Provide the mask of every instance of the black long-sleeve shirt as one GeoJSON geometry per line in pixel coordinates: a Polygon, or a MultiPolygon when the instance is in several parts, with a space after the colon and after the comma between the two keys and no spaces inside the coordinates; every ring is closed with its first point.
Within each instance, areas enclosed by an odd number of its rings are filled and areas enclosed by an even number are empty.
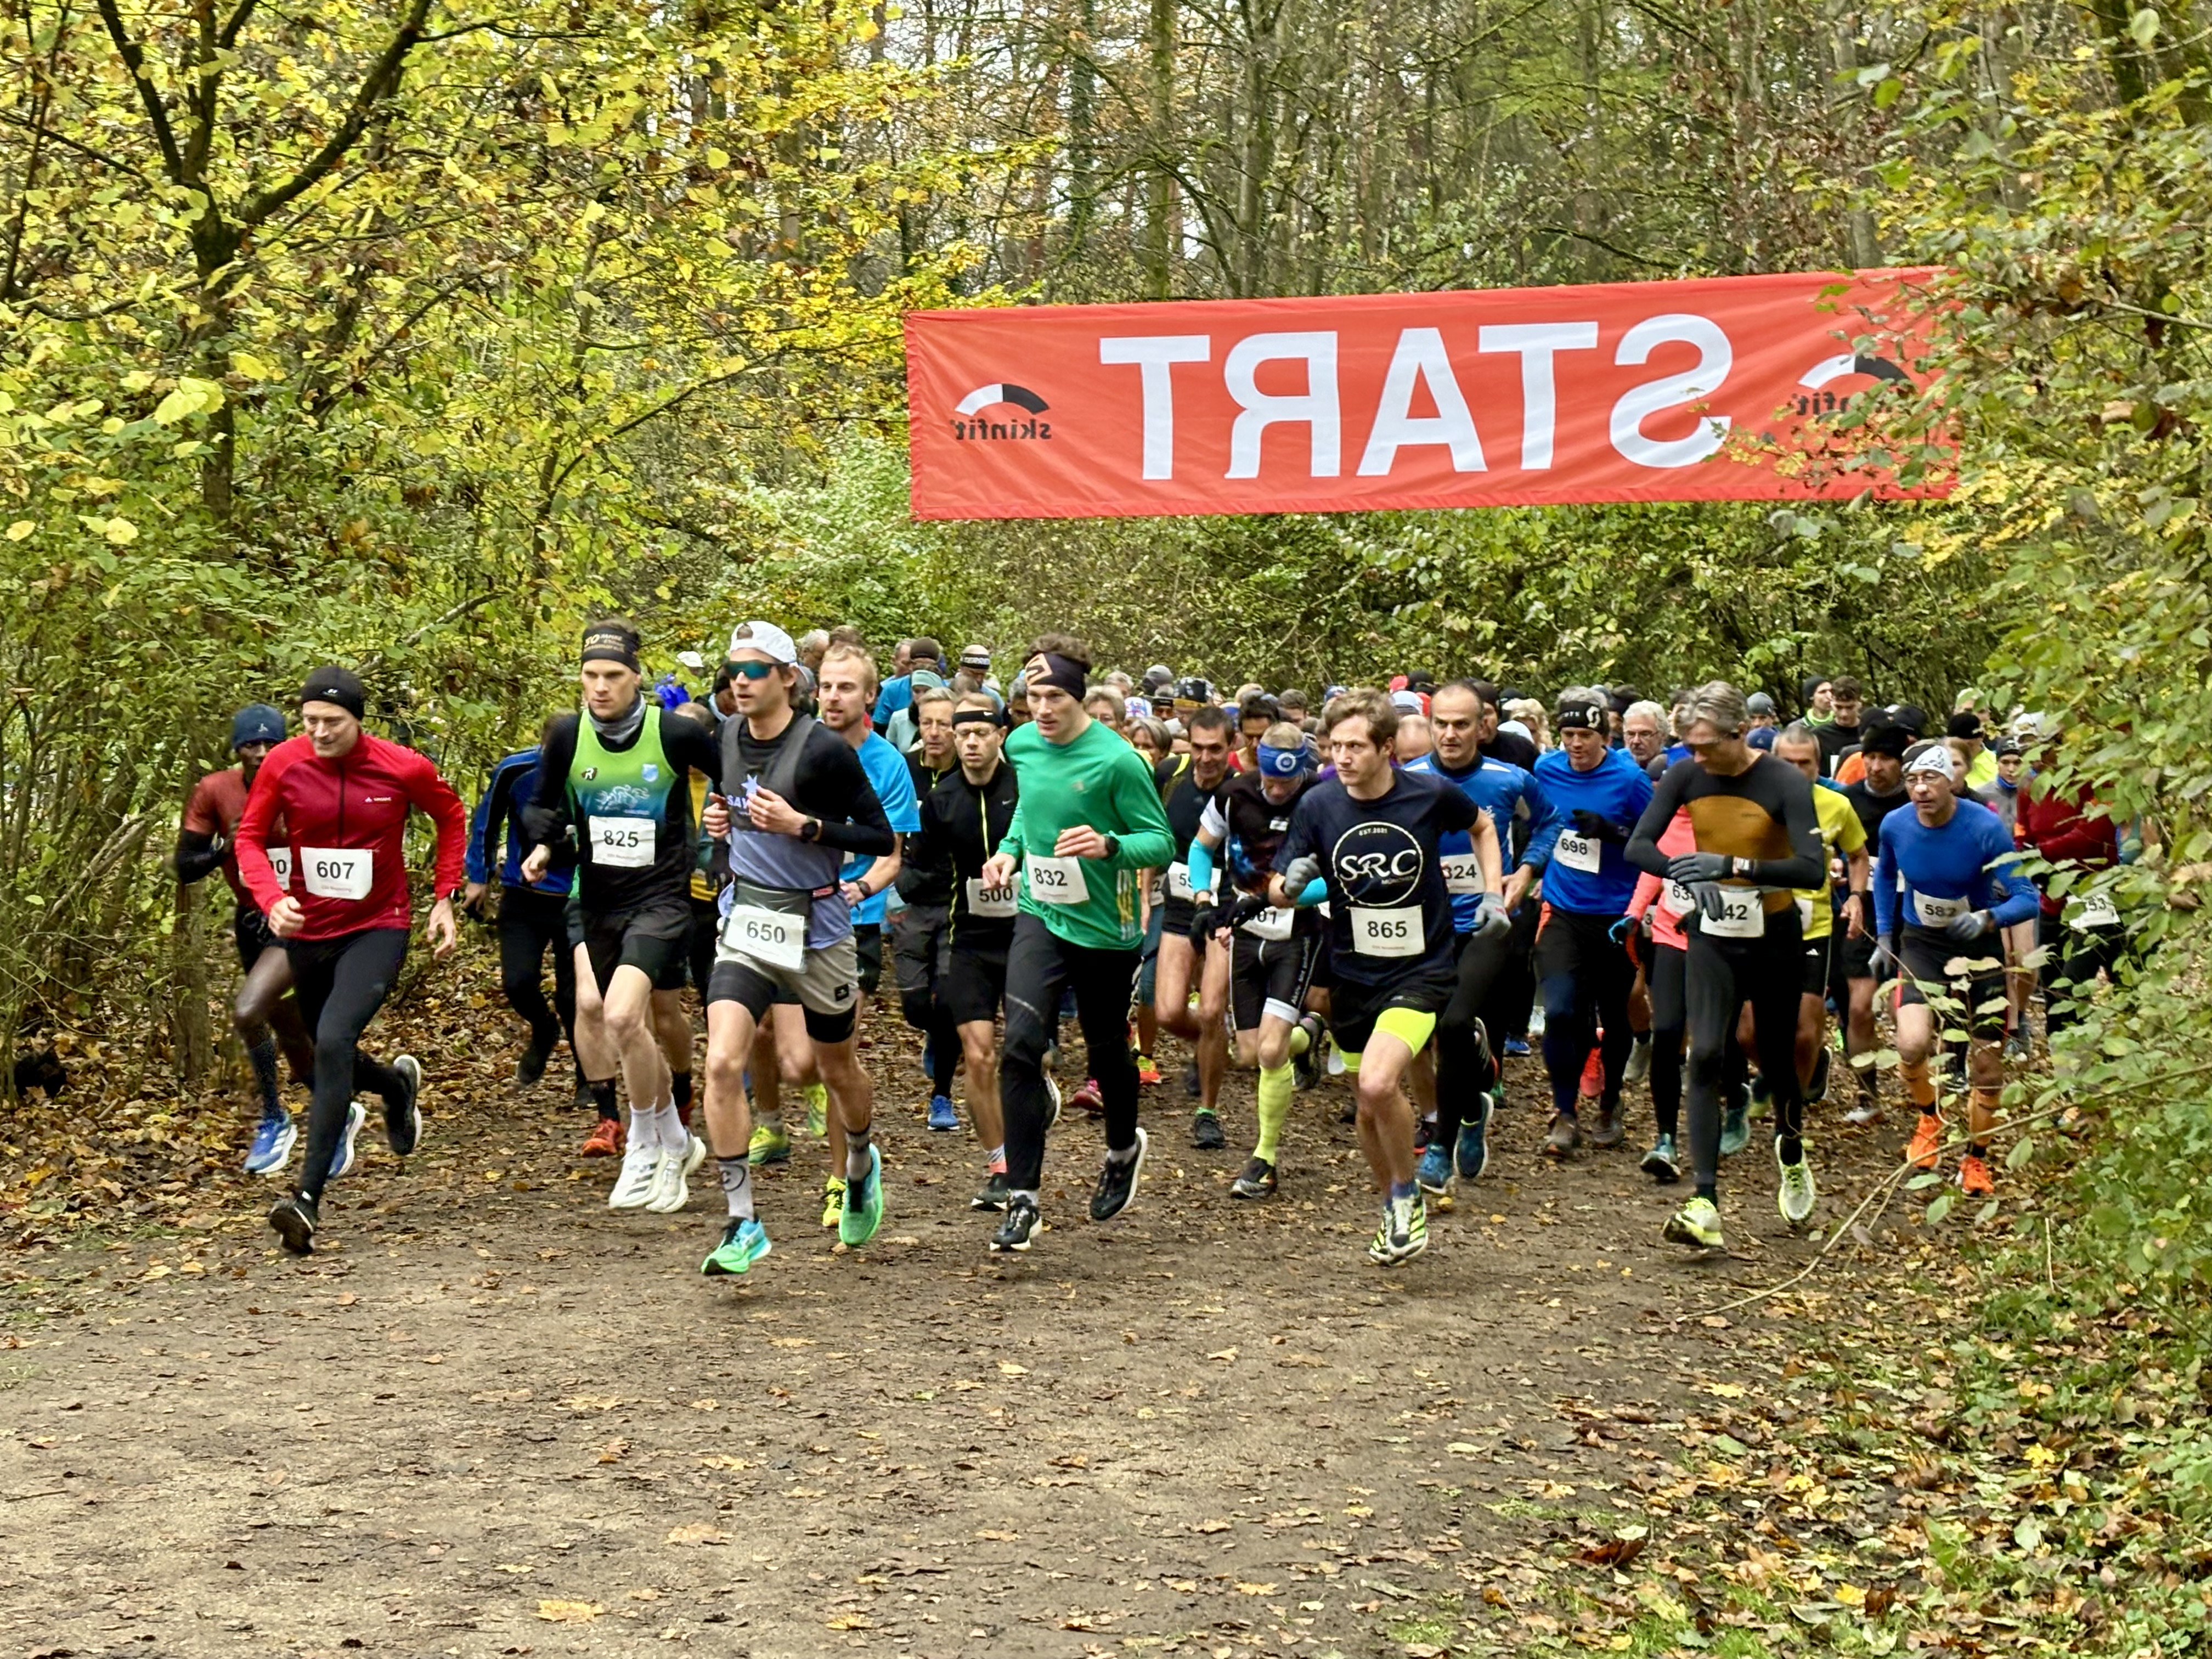
{"type": "Polygon", "coordinates": [[[1827,878],[1810,781],[1792,765],[1760,753],[1743,773],[1728,777],[1711,772],[1692,757],[1678,762],[1661,777],[1625,848],[1626,858],[1640,870],[1664,877],[1669,860],[1656,844],[1679,811],[1687,811],[1699,850],[1752,860],[1749,876],[1732,880],[1778,890],[1765,893],[1762,908],[1774,913],[1793,906],[1791,890],[1824,886],[1827,878]]]}
{"type": "Polygon", "coordinates": [[[980,877],[981,867],[1002,842],[1019,800],[1015,769],[1001,759],[990,780],[980,786],[970,783],[957,768],[941,780],[920,805],[921,830],[908,839],[906,853],[908,866],[927,871],[948,887],[952,897],[955,935],[977,942],[1002,943],[1011,939],[1013,920],[974,916],[970,911],[969,882],[980,877]]]}

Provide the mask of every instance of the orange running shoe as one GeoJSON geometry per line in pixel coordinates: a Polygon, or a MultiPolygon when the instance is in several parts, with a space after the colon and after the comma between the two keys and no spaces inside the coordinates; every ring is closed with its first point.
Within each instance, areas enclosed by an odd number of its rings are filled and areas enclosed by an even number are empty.
{"type": "Polygon", "coordinates": [[[623,1130],[619,1120],[601,1118],[596,1123],[580,1150],[580,1155],[586,1158],[613,1157],[620,1156],[623,1149],[623,1130]]]}
{"type": "Polygon", "coordinates": [[[1163,1081],[1163,1076],[1157,1066],[1150,1057],[1139,1054],[1138,1077],[1140,1086],[1148,1087],[1159,1086],[1163,1081]]]}
{"type": "Polygon", "coordinates": [[[1916,1169],[1931,1170],[1938,1168],[1944,1125],[1939,1115],[1932,1112],[1923,1112],[1919,1115],[1917,1126],[1906,1152],[1906,1161],[1916,1169]]]}
{"type": "Polygon", "coordinates": [[[1965,1195],[1984,1197],[1994,1195],[1994,1182],[1987,1163],[1981,1156],[1970,1152],[1961,1158],[1957,1177],[1959,1185],[1965,1195]]]}

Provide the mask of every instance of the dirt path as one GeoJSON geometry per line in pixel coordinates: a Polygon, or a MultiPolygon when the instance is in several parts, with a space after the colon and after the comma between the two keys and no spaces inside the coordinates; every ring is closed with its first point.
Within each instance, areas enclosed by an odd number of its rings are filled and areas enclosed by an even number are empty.
{"type": "MultiPolygon", "coordinates": [[[[1525,1557],[1560,1514],[1644,1509],[1635,1492],[1669,1455],[1692,1376],[1730,1365],[1731,1325],[1674,1321],[1810,1257],[1772,1212],[1771,1163],[1735,1161],[1730,1257],[1692,1265],[1656,1238],[1671,1197],[1635,1174],[1633,1147],[1552,1169],[1538,1160],[1540,1074],[1514,1061],[1491,1176],[1434,1224],[1429,1256],[1391,1274],[1363,1260],[1372,1217],[1340,1085],[1301,1097],[1286,1142],[1284,1192],[1263,1207],[1230,1200],[1250,1092],[1232,1086],[1231,1151],[1190,1150],[1178,1086],[1147,1091],[1155,1149],[1139,1206],[1110,1228],[1078,1218],[1099,1144],[1088,1123],[1064,1122],[1048,1164],[1049,1230],[1027,1260],[988,1259],[967,1138],[923,1131],[908,1045],[876,1050],[891,1216],[876,1245],[851,1255],[814,1224],[821,1151],[811,1141],[762,1188],[775,1253],[744,1281],[702,1281],[694,1269],[717,1228],[710,1183],[678,1218],[605,1211],[609,1166],[571,1158],[584,1122],[550,1087],[523,1101],[499,1085],[512,1057],[436,1058],[426,1151],[401,1170],[369,1132],[362,1165],[325,1204],[329,1249],[302,1263],[282,1257],[258,1218],[270,1188],[229,1175],[207,1182],[205,1229],[73,1251],[15,1291],[0,1385],[0,1655],[624,1654],[688,1642],[715,1654],[1391,1653],[1453,1638],[1490,1576],[1525,1557]]],[[[1828,1215],[1847,1175],[1827,1157],[1828,1215]]]]}

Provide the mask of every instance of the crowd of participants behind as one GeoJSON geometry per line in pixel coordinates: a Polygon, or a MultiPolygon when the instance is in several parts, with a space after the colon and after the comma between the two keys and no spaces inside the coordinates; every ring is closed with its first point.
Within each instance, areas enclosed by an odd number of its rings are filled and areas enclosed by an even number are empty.
{"type": "Polygon", "coordinates": [[[1625,1089],[1649,1095],[1651,1179],[1690,1187],[1663,1237],[1701,1250],[1723,1246],[1719,1171],[1767,1120],[1779,1213],[1795,1227],[1814,1218],[1814,1109],[1862,1131],[1881,1125],[1882,1011],[1911,1121],[1901,1156],[1986,1195],[2004,1067],[2028,1061],[2037,991],[2051,1031],[2128,958],[2128,928],[2101,873],[2133,855],[2136,836],[2089,796],[2044,788],[2036,770],[2062,737],[2032,714],[2002,723],[1965,693],[1938,736],[1920,707],[1875,704],[1853,678],[1808,679],[1788,724],[1770,696],[1714,681],[1654,702],[1626,686],[1572,685],[1544,700],[1479,678],[1229,694],[1166,666],[1100,675],[1081,641],[1044,634],[1002,686],[989,648],[901,641],[888,678],[857,633],[743,623],[696,698],[673,672],[649,683],[636,630],[606,618],[583,633],[577,702],[495,768],[472,812],[423,755],[364,730],[369,690],[337,665],[310,674],[298,696],[300,736],[267,704],[241,709],[231,731],[238,765],[201,780],[183,817],[175,864],[188,883],[220,868],[236,898],[237,1028],[262,1106],[245,1168],[287,1182],[268,1218],[288,1250],[313,1250],[328,1184],[354,1170],[371,1095],[398,1157],[422,1138],[422,1066],[361,1047],[403,963],[413,921],[404,831],[418,811],[435,829],[427,933],[438,956],[455,947],[458,909],[496,926],[502,992],[526,1032],[514,1081],[537,1085],[565,1038],[577,1103],[592,1115],[580,1155],[616,1159],[610,1207],[679,1212],[709,1158],[725,1210],[702,1273],[741,1275],[771,1251],[755,1176],[794,1159],[793,1110],[820,1149],[820,1225],[858,1248],[884,1224],[884,1158],[856,1030],[898,1020],[920,1051],[916,1116],[975,1140],[989,1251],[1028,1252],[1041,1233],[1048,1141],[1072,1104],[1103,1128],[1089,1218],[1110,1223],[1138,1199],[1151,1140],[1139,1113],[1164,1030],[1186,1048],[1192,1146],[1228,1147],[1221,1087],[1231,1066],[1257,1074],[1236,1200],[1267,1201],[1284,1179],[1282,1133],[1297,1096],[1340,1075],[1380,1211],[1367,1255],[1389,1266],[1425,1249],[1430,1215],[1490,1168],[1490,1126],[1506,1103],[1498,1058],[1539,1052],[1550,1099],[1541,1155],[1561,1161],[1627,1141],[1625,1089]],[[278,1052],[310,1103],[298,1172],[278,1052]],[[1063,1088],[1060,1038],[1071,1018],[1084,1038],[1085,1075],[1063,1088]]]}

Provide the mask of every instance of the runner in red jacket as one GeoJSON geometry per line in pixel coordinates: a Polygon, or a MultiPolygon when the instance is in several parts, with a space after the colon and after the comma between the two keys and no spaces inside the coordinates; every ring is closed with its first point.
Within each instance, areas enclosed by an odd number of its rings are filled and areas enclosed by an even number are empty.
{"type": "Polygon", "coordinates": [[[410,809],[431,816],[438,829],[433,905],[427,924],[436,956],[450,953],[458,940],[452,898],[463,886],[467,813],[459,798],[424,756],[362,730],[366,694],[358,678],[341,667],[327,666],[311,673],[301,696],[304,734],[272,750],[258,775],[235,836],[240,877],[290,956],[300,1009],[316,1036],[315,1075],[307,1155],[298,1192],[278,1201],[268,1218],[289,1251],[311,1252],[325,1184],[349,1169],[364,1113],[352,1100],[357,1081],[383,1097],[388,1142],[395,1154],[405,1157],[419,1142],[421,1066],[409,1054],[384,1065],[357,1047],[390,989],[405,954],[410,915],[403,834],[410,809]],[[280,886],[268,855],[267,838],[280,816],[292,851],[289,886],[280,886]]]}
{"type": "Polygon", "coordinates": [[[2119,852],[2118,826],[2086,787],[2067,796],[2047,788],[2039,778],[2032,780],[2020,790],[2015,823],[2015,840],[2061,870],[2073,870],[2078,876],[2063,899],[2054,896],[2043,883],[2038,929],[2047,1034],[2054,1036],[2076,1018],[2076,1002],[2087,998],[2100,971],[2115,977],[2126,945],[2123,918],[2109,896],[2088,893],[2088,875],[2116,864],[2119,852]]]}

